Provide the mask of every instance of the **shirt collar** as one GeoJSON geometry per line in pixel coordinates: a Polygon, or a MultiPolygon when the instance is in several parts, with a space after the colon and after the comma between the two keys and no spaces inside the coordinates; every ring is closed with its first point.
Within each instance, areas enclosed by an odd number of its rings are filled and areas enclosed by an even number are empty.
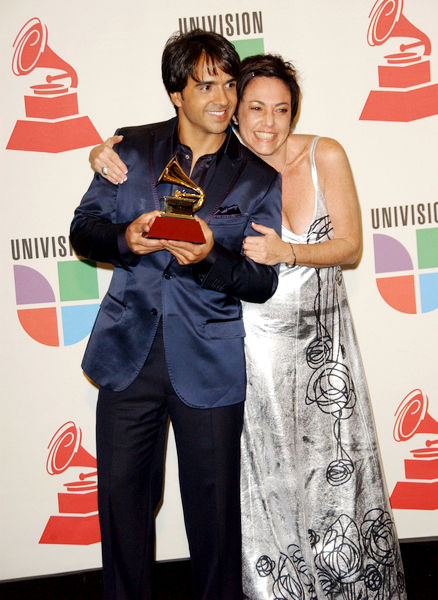
{"type": "MultiPolygon", "coordinates": [[[[226,154],[231,158],[234,158],[235,154],[235,150],[233,142],[233,139],[237,141],[235,135],[232,130],[231,126],[228,126],[226,130],[226,137],[223,143],[216,153],[215,153],[217,162],[219,162],[223,155],[226,154]]],[[[175,126],[172,139],[172,156],[181,150],[183,152],[189,150],[192,155],[191,149],[180,142],[178,135],[178,120],[176,120],[175,126]]],[[[211,156],[207,154],[206,156],[211,156]]]]}

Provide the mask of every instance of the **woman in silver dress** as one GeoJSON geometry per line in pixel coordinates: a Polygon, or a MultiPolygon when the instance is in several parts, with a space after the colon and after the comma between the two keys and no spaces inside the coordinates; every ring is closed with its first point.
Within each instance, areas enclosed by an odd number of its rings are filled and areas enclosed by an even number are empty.
{"type": "Polygon", "coordinates": [[[289,134],[297,108],[299,91],[293,67],[277,56],[254,56],[244,60],[238,84],[238,128],[245,145],[283,174],[282,237],[259,223],[252,226],[262,236],[245,238],[244,253],[255,261],[273,265],[280,263],[279,286],[274,296],[263,305],[244,303],[248,384],[242,445],[241,504],[242,508],[243,584],[245,598],[252,600],[326,600],[405,599],[402,564],[380,463],[371,409],[365,379],[344,286],[340,265],[355,263],[361,248],[360,209],[346,153],[335,140],[307,135],[289,134]]]}
{"type": "MultiPolygon", "coordinates": [[[[267,264],[280,264],[279,287],[274,297],[263,305],[244,304],[248,385],[244,430],[242,438],[242,469],[241,492],[243,547],[243,587],[246,600],[401,600],[406,598],[400,554],[382,474],[368,392],[339,265],[355,263],[361,246],[360,210],[348,160],[342,147],[332,139],[290,133],[300,98],[294,68],[277,56],[253,56],[243,61],[238,87],[237,129],[245,145],[283,174],[283,224],[281,237],[261,224],[252,224],[259,236],[246,238],[242,249],[249,258],[267,264]]],[[[90,161],[95,171],[107,167],[107,178],[116,183],[124,182],[127,170],[110,148],[120,140],[116,136],[91,152],[90,161]]]]}

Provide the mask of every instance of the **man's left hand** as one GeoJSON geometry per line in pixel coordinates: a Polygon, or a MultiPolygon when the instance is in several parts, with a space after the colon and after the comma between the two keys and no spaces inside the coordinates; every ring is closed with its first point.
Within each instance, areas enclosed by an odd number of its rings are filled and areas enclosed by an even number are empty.
{"type": "Polygon", "coordinates": [[[195,216],[195,219],[200,223],[206,242],[202,244],[197,244],[188,242],[169,240],[162,240],[163,248],[169,251],[176,259],[180,265],[184,265],[195,264],[203,260],[210,252],[214,243],[213,233],[205,221],[195,216]]]}

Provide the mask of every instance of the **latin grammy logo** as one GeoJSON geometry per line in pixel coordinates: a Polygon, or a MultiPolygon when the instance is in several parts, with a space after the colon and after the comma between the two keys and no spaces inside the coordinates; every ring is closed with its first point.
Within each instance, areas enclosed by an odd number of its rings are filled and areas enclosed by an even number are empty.
{"type": "Polygon", "coordinates": [[[381,46],[393,38],[397,39],[398,51],[384,55],[384,64],[378,65],[379,90],[371,90],[360,116],[360,120],[391,121],[406,122],[438,114],[438,84],[431,84],[430,60],[431,42],[427,35],[411,23],[403,14],[403,0],[377,0],[369,14],[370,22],[367,37],[369,46],[381,46]]]}
{"type": "Polygon", "coordinates": [[[13,44],[15,49],[12,62],[12,72],[18,76],[25,76],[40,68],[59,71],[57,74],[47,74],[44,83],[30,86],[31,94],[24,96],[26,120],[17,120],[6,149],[56,153],[101,143],[102,139],[87,116],[79,116],[78,100],[76,90],[78,83],[77,74],[73,67],[58,56],[48,45],[47,27],[37,18],[32,18],[22,27],[13,44]]]}
{"type": "MultiPolygon", "coordinates": [[[[406,480],[397,482],[390,497],[391,508],[422,510],[433,510],[438,509],[438,446],[438,439],[431,440],[427,439],[424,447],[409,450],[412,457],[404,460],[405,474],[406,480]]],[[[399,442],[406,441],[419,434],[438,434],[438,422],[428,413],[428,397],[419,389],[414,389],[401,402],[395,414],[394,439],[399,442]]]]}
{"type": "Polygon", "coordinates": [[[69,421],[62,425],[55,433],[48,446],[49,451],[46,466],[47,472],[51,475],[61,474],[71,467],[90,467],[92,471],[79,473],[78,480],[63,484],[65,489],[58,493],[58,504],[59,514],[50,516],[39,542],[41,544],[65,544],[86,545],[100,542],[100,534],[97,501],[96,459],[85,450],[81,444],[82,432],[73,422],[69,421]]]}

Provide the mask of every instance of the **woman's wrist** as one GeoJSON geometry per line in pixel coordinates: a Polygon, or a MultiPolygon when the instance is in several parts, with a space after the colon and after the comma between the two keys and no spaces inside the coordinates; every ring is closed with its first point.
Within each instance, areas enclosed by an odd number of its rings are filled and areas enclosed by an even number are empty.
{"type": "Polygon", "coordinates": [[[285,263],[288,267],[292,268],[296,266],[296,256],[293,244],[289,242],[287,243],[288,249],[288,258],[285,262],[285,263]]]}

